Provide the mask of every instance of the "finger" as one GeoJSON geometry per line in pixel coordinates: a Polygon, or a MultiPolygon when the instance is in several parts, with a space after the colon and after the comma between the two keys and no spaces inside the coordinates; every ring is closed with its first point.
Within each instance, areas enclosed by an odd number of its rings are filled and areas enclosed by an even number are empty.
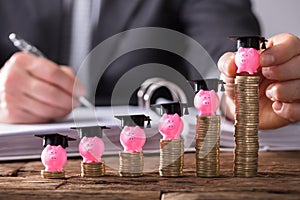
{"type": "Polygon", "coordinates": [[[235,53],[231,52],[226,52],[228,53],[223,54],[219,60],[218,63],[218,67],[220,72],[225,75],[229,77],[235,77],[236,73],[237,67],[235,64],[235,53]]]}
{"type": "Polygon", "coordinates": [[[48,122],[48,119],[42,118],[34,115],[29,112],[22,109],[17,105],[9,104],[5,101],[2,101],[0,97],[0,122],[7,123],[41,123],[48,122]]]}
{"type": "Polygon", "coordinates": [[[282,64],[277,66],[267,67],[263,67],[262,70],[263,75],[267,78],[271,80],[275,80],[282,81],[290,80],[300,78],[300,55],[299,55],[282,64]]]}
{"type": "Polygon", "coordinates": [[[64,110],[68,110],[72,109],[72,96],[54,85],[52,85],[38,79],[33,79],[29,82],[23,84],[26,86],[23,90],[24,93],[32,98],[42,102],[46,104],[49,104],[50,106],[59,108],[64,110]]]}
{"type": "Polygon", "coordinates": [[[63,65],[62,66],[61,64],[60,69],[66,73],[68,75],[69,75],[70,78],[74,80],[75,80],[75,75],[74,70],[70,67],[63,65]]]}
{"type": "Polygon", "coordinates": [[[9,93],[23,93],[38,101],[42,102],[43,104],[47,104],[53,107],[59,108],[65,110],[70,110],[72,107],[72,98],[71,94],[67,93],[63,90],[55,85],[50,84],[29,74],[21,68],[15,67],[11,67],[10,70],[6,70],[7,73],[1,74],[3,78],[1,81],[5,82],[0,84],[4,86],[5,91],[9,93]]]}
{"type": "Polygon", "coordinates": [[[39,123],[44,123],[48,122],[48,120],[32,115],[26,111],[25,111],[21,109],[17,109],[13,108],[13,110],[8,108],[5,109],[1,108],[0,109],[0,122],[5,123],[16,124],[20,124],[39,123]]]}
{"type": "Polygon", "coordinates": [[[227,96],[233,99],[234,97],[234,77],[229,77],[223,74],[221,74],[220,79],[224,81],[226,83],[224,84],[225,92],[226,96],[227,96]]]}
{"type": "Polygon", "coordinates": [[[35,56],[25,53],[15,53],[10,59],[9,61],[10,65],[16,67],[23,68],[31,74],[36,77],[42,80],[50,83],[65,90],[67,92],[71,94],[73,90],[74,78],[72,78],[62,70],[60,69],[58,65],[51,61],[43,58],[38,58],[35,56]]]}
{"type": "Polygon", "coordinates": [[[260,62],[262,67],[266,67],[275,65],[279,65],[284,63],[290,60],[291,58],[300,54],[300,39],[294,35],[290,34],[281,34],[273,37],[269,39],[269,43],[268,44],[269,48],[262,52],[260,59],[260,62]]]}
{"type": "Polygon", "coordinates": [[[224,87],[225,89],[225,93],[228,97],[233,98],[234,96],[234,76],[235,78],[237,68],[234,61],[235,53],[231,52],[228,52],[222,55],[218,62],[218,66],[219,70],[221,73],[221,78],[225,83],[224,87]]]}
{"type": "Polygon", "coordinates": [[[273,83],[268,86],[266,90],[266,96],[273,101],[292,102],[296,102],[300,100],[300,80],[298,79],[299,80],[294,80],[281,82],[273,83]]]}
{"type": "Polygon", "coordinates": [[[277,101],[275,101],[272,105],[272,107],[275,113],[291,122],[295,122],[300,121],[300,103],[284,103],[277,101]]]}
{"type": "Polygon", "coordinates": [[[86,90],[81,81],[75,77],[74,72],[72,69],[72,68],[65,66],[61,66],[61,70],[62,70],[67,74],[75,81],[73,81],[74,83],[73,88],[73,92],[75,96],[76,97],[85,96],[86,94],[86,90]]]}
{"type": "Polygon", "coordinates": [[[63,117],[68,114],[71,110],[62,109],[45,104],[26,95],[19,93],[15,94],[4,93],[2,99],[3,101],[7,102],[10,106],[18,108],[28,112],[40,118],[42,118],[46,121],[50,121],[50,120],[63,117]]]}

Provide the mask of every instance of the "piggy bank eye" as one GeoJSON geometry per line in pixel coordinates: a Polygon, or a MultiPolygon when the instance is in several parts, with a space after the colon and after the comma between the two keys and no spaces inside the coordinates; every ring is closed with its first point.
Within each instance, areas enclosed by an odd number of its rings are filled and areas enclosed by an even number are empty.
{"type": "Polygon", "coordinates": [[[171,122],[170,118],[169,120],[168,118],[167,122],[171,122]]]}

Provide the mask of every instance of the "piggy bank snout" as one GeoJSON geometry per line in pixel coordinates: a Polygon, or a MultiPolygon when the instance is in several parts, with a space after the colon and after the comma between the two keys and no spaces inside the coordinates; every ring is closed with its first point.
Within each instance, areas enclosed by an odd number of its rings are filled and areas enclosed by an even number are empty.
{"type": "Polygon", "coordinates": [[[87,151],[92,151],[93,149],[93,144],[89,144],[89,142],[86,147],[87,149],[87,151]]]}
{"type": "Polygon", "coordinates": [[[210,103],[210,101],[208,100],[203,100],[203,105],[209,105],[210,103]]]}
{"type": "Polygon", "coordinates": [[[174,127],[174,125],[173,124],[169,124],[167,127],[170,129],[173,129],[174,127]]]}
{"type": "Polygon", "coordinates": [[[90,152],[92,151],[92,148],[87,148],[87,151],[90,152]]]}
{"type": "Polygon", "coordinates": [[[52,151],[50,152],[49,153],[49,158],[52,160],[56,160],[57,156],[56,158],[57,152],[52,151]]]}

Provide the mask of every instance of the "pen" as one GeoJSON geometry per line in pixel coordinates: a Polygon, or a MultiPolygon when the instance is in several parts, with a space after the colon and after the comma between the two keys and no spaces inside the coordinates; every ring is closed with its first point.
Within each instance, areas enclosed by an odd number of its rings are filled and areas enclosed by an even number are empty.
{"type": "MultiPolygon", "coordinates": [[[[29,43],[14,33],[11,33],[9,36],[9,38],[15,47],[16,47],[20,50],[24,52],[26,52],[34,55],[38,57],[46,58],[46,56],[38,49],[34,46],[29,43]]],[[[84,106],[88,108],[93,109],[95,108],[95,106],[83,96],[79,96],[81,97],[78,97],[78,101],[84,106]]]]}

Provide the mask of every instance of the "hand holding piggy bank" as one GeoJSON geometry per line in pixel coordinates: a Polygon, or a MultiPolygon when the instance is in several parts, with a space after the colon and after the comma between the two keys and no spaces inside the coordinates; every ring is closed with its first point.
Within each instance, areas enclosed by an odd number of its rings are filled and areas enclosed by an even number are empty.
{"type": "Polygon", "coordinates": [[[235,62],[238,68],[237,71],[237,73],[244,72],[249,72],[247,73],[252,74],[256,73],[260,65],[260,56],[257,50],[253,48],[244,48],[240,47],[237,52],[235,58],[235,62]]]}
{"type": "Polygon", "coordinates": [[[146,136],[144,130],[138,126],[125,126],[122,131],[120,135],[120,141],[122,145],[124,148],[124,152],[134,153],[135,152],[141,152],[146,140],[146,136]]]}
{"type": "Polygon", "coordinates": [[[180,134],[182,133],[183,129],[183,122],[181,118],[178,114],[164,114],[160,120],[158,124],[158,127],[159,131],[163,136],[163,140],[179,140],[180,138],[180,134]]]}
{"type": "Polygon", "coordinates": [[[54,172],[61,172],[63,171],[63,167],[66,163],[67,159],[67,155],[65,149],[60,145],[57,146],[47,145],[42,152],[41,156],[42,162],[45,167],[45,171],[54,172]]]}
{"type": "Polygon", "coordinates": [[[214,115],[220,104],[220,100],[218,96],[214,90],[200,90],[195,96],[194,101],[194,105],[197,110],[198,110],[199,116],[210,116],[214,115]]]}
{"type": "Polygon", "coordinates": [[[96,163],[101,162],[101,158],[104,152],[104,144],[102,140],[98,137],[86,137],[86,136],[82,138],[79,144],[79,151],[81,155],[83,158],[83,162],[86,163],[96,163]]]}

